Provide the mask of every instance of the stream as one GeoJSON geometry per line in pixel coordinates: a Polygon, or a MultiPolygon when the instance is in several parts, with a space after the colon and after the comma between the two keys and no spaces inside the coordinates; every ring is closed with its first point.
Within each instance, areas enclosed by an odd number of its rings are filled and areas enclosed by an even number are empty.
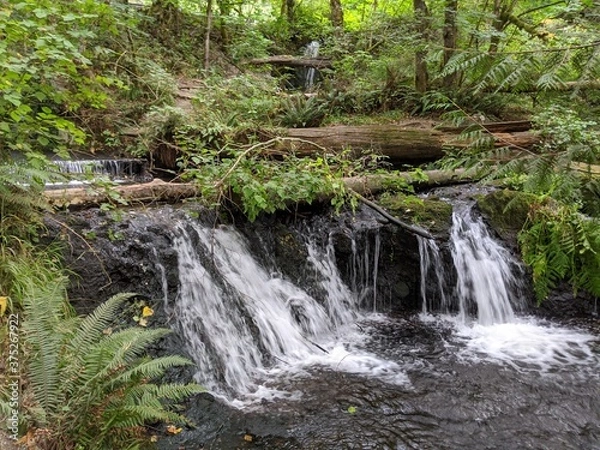
{"type": "Polygon", "coordinates": [[[194,378],[209,389],[219,405],[219,413],[203,404],[190,409],[200,428],[169,440],[168,448],[361,449],[600,449],[600,347],[598,337],[583,329],[568,328],[525,315],[524,269],[511,253],[492,237],[482,220],[471,213],[469,205],[455,206],[449,247],[454,269],[445,274],[441,249],[432,241],[420,240],[422,313],[401,315],[377,312],[377,270],[381,243],[378,235],[353,261],[363,281],[351,290],[343,281],[337,267],[331,238],[318,245],[309,231],[306,235],[307,260],[321,289],[319,297],[266,268],[249,249],[249,242],[230,225],[211,229],[198,224],[180,223],[175,230],[174,249],[178,252],[180,288],[174,307],[178,326],[199,369],[194,378]]]}
{"type": "Polygon", "coordinates": [[[348,218],[326,219],[318,215],[284,224],[279,217],[263,224],[215,225],[214,216],[168,206],[128,212],[116,223],[86,211],[71,224],[79,234],[95,233],[100,252],[91,255],[79,239],[72,240],[72,256],[85,283],[72,288],[71,298],[85,298],[86,292],[106,286],[118,293],[132,289],[154,299],[157,313],[175,332],[163,350],[180,352],[194,360],[195,367],[178,375],[180,380],[194,379],[208,391],[187,401],[183,411],[196,425],[174,435],[156,427],[159,449],[370,449],[469,450],[499,449],[600,450],[600,343],[597,317],[566,325],[532,316],[525,272],[519,261],[492,234],[467,202],[454,205],[453,225],[447,240],[429,241],[406,238],[364,211],[348,218]],[[109,285],[98,267],[99,256],[112,279],[109,285]]]}

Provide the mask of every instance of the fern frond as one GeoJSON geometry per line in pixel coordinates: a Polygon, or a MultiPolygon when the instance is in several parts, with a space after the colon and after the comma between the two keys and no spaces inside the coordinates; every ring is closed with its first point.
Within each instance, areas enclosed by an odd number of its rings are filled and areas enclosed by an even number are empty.
{"type": "MultiPolygon", "coordinates": [[[[37,402],[45,413],[57,409],[62,399],[60,393],[61,376],[60,367],[60,355],[66,332],[71,331],[63,329],[65,325],[60,323],[64,309],[64,283],[60,281],[30,292],[24,298],[23,302],[24,312],[26,319],[23,326],[25,339],[31,350],[31,356],[28,367],[30,382],[37,402]]],[[[47,415],[36,418],[43,426],[47,424],[47,415]]]]}
{"type": "Polygon", "coordinates": [[[125,367],[130,364],[144,352],[145,348],[171,332],[169,329],[157,329],[129,328],[105,337],[91,347],[84,350],[85,354],[83,355],[84,371],[80,373],[80,379],[84,383],[78,383],[78,391],[83,393],[94,383],[111,376],[112,373],[120,367],[125,367]]]}
{"type": "Polygon", "coordinates": [[[118,312],[122,305],[137,295],[133,293],[122,293],[112,297],[100,305],[90,314],[82,320],[75,334],[69,342],[70,351],[75,351],[82,348],[86,349],[99,340],[103,335],[103,333],[110,324],[114,322],[118,312]]]}
{"type": "Polygon", "coordinates": [[[153,384],[144,384],[136,386],[128,392],[128,397],[130,400],[135,399],[139,399],[146,395],[150,395],[162,400],[167,400],[180,401],[189,396],[205,392],[204,388],[196,384],[163,384],[159,385],[153,384]]]}
{"type": "Polygon", "coordinates": [[[194,365],[189,359],[176,355],[171,355],[158,358],[140,360],[129,369],[108,380],[104,388],[108,390],[115,389],[121,385],[129,383],[133,380],[142,379],[155,379],[163,375],[169,368],[194,365]]]}

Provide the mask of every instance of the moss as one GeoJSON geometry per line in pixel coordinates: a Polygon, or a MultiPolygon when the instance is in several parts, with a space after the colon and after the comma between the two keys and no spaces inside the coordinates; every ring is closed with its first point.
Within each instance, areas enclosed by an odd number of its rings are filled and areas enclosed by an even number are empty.
{"type": "Polygon", "coordinates": [[[452,218],[452,207],[449,203],[433,198],[424,199],[414,196],[398,193],[388,193],[381,195],[377,202],[389,212],[400,219],[421,226],[430,230],[434,234],[447,232],[451,226],[452,218]]]}
{"type": "Polygon", "coordinates": [[[501,237],[506,238],[512,237],[522,229],[526,221],[530,206],[535,198],[533,195],[509,190],[500,190],[478,198],[477,203],[478,207],[489,223],[501,237]]]}

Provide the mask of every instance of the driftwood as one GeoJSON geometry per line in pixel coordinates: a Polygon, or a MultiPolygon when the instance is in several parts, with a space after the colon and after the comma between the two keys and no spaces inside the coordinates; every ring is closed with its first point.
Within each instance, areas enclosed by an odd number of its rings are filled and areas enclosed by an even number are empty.
{"type": "MultiPolygon", "coordinates": [[[[320,152],[322,148],[335,152],[339,152],[349,148],[358,153],[363,150],[372,150],[388,158],[389,162],[395,165],[404,164],[415,164],[432,161],[442,158],[448,149],[455,148],[464,148],[470,144],[461,138],[458,132],[444,132],[433,129],[415,129],[402,127],[394,125],[375,125],[371,126],[341,126],[314,128],[302,128],[286,129],[286,137],[292,138],[289,143],[289,150],[293,150],[298,156],[309,156],[320,152]]],[[[516,132],[494,132],[490,134],[494,137],[496,147],[508,147],[514,149],[529,149],[540,141],[534,133],[524,131],[516,132]]]]}
{"type": "MultiPolygon", "coordinates": [[[[393,185],[399,178],[418,187],[429,187],[466,182],[464,171],[426,171],[427,181],[416,180],[408,173],[402,173],[397,175],[385,174],[345,178],[344,183],[347,188],[361,195],[370,195],[378,193],[393,185]]],[[[190,183],[173,183],[156,179],[151,182],[141,184],[125,185],[118,186],[113,188],[114,192],[118,193],[122,198],[132,204],[146,204],[160,202],[177,202],[184,199],[200,196],[197,187],[190,183]]],[[[50,204],[58,208],[71,207],[81,208],[98,205],[110,201],[111,197],[109,192],[105,190],[95,190],[88,187],[70,188],[45,190],[44,195],[50,204]]]]}
{"type": "Polygon", "coordinates": [[[321,58],[314,58],[296,57],[289,55],[275,55],[269,57],[252,59],[246,62],[246,64],[257,65],[276,65],[290,67],[310,67],[320,69],[327,68],[331,68],[332,64],[330,60],[321,58]]]}

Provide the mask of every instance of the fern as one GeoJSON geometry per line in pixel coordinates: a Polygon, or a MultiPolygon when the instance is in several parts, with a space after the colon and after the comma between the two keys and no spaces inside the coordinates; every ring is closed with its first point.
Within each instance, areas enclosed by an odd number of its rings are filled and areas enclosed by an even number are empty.
{"type": "Polygon", "coordinates": [[[34,402],[27,410],[33,427],[42,427],[49,430],[48,439],[56,448],[71,448],[76,447],[88,449],[123,448],[144,441],[143,427],[148,423],[163,421],[187,423],[184,417],[170,410],[169,405],[201,391],[200,385],[192,384],[183,385],[171,384],[162,386],[151,382],[160,378],[169,369],[191,364],[189,360],[178,356],[168,356],[152,359],[144,356],[147,347],[167,334],[169,330],[162,329],[128,328],[112,333],[107,331],[118,316],[119,309],[135,294],[121,294],[113,297],[85,318],[74,317],[70,309],[65,307],[64,280],[56,280],[43,288],[34,285],[23,300],[25,308],[25,339],[34,356],[28,361],[29,376],[34,402]]]}
{"type": "Polygon", "coordinates": [[[555,287],[559,281],[567,281],[572,285],[574,290],[584,289],[596,296],[600,296],[600,276],[597,271],[600,266],[600,221],[588,218],[578,213],[577,208],[546,200],[536,204],[532,208],[528,222],[520,234],[519,239],[524,261],[532,268],[535,293],[539,303],[547,297],[551,289],[555,287]]]}

